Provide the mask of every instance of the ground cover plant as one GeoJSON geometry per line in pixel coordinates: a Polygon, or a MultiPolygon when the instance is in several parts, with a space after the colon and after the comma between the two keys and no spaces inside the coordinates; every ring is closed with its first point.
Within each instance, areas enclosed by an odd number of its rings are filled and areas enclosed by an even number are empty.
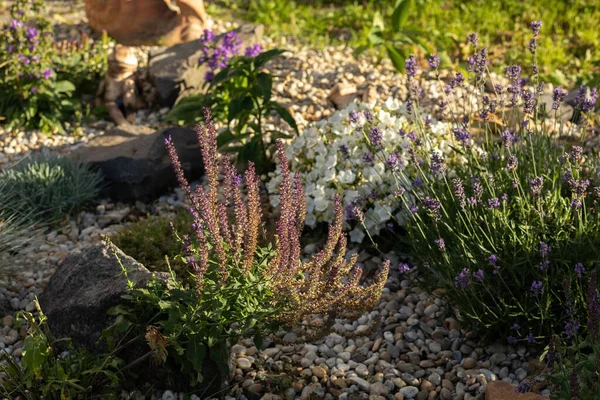
{"type": "Polygon", "coordinates": [[[86,37],[81,43],[57,44],[54,39],[50,21],[40,16],[43,5],[41,0],[31,1],[18,0],[11,7],[11,21],[2,27],[3,44],[0,48],[0,89],[3,95],[0,101],[0,121],[8,130],[22,127],[38,129],[47,133],[64,130],[64,123],[72,119],[75,114],[81,110],[81,105],[73,95],[77,93],[83,93],[97,82],[99,77],[106,70],[108,45],[106,37],[98,44],[92,46],[86,37]]]}
{"type": "Polygon", "coordinates": [[[183,98],[167,116],[166,120],[189,124],[197,122],[201,117],[200,110],[204,107],[210,107],[217,121],[226,122],[228,128],[220,133],[217,139],[220,150],[237,154],[237,163],[243,167],[250,161],[254,163],[259,174],[272,170],[271,156],[275,149],[275,139],[291,138],[281,131],[265,129],[266,120],[273,114],[279,117],[297,131],[296,122],[288,110],[276,102],[272,100],[273,84],[273,76],[263,69],[264,65],[272,59],[283,54],[283,50],[273,49],[264,52],[259,44],[247,47],[242,54],[241,43],[236,33],[232,31],[225,34],[221,40],[210,31],[205,31],[202,39],[204,46],[200,63],[209,66],[205,79],[208,93],[183,98]]]}
{"type": "Polygon", "coordinates": [[[9,189],[0,193],[0,213],[19,219],[25,219],[35,223],[53,221],[60,219],[78,209],[98,195],[102,181],[102,177],[99,172],[91,171],[88,167],[75,162],[69,158],[56,155],[42,154],[23,159],[11,168],[4,170],[0,173],[0,185],[9,189]]]}
{"type": "MultiPolygon", "coordinates": [[[[504,66],[523,63],[528,60],[518,49],[529,41],[526,25],[533,20],[545,20],[545,25],[539,40],[545,51],[540,54],[540,73],[542,77],[556,84],[567,85],[574,82],[592,85],[598,84],[600,57],[595,49],[600,42],[600,35],[593,27],[600,14],[600,6],[595,0],[562,1],[546,0],[538,1],[535,8],[528,3],[515,0],[503,1],[470,0],[460,1],[413,0],[407,29],[411,31],[427,30],[427,35],[419,38],[426,41],[430,50],[439,54],[445,59],[446,53],[453,62],[459,62],[466,51],[462,39],[472,32],[477,30],[489,45],[489,54],[495,58],[490,69],[501,72],[504,66]]],[[[227,16],[232,8],[237,11],[240,18],[264,24],[274,38],[291,35],[302,40],[308,40],[312,45],[347,44],[357,49],[368,44],[375,14],[379,13],[386,22],[392,17],[397,2],[376,0],[312,1],[281,2],[276,0],[224,0],[215,2],[209,7],[210,14],[227,16]]],[[[413,45],[401,47],[409,52],[413,45]]]]}

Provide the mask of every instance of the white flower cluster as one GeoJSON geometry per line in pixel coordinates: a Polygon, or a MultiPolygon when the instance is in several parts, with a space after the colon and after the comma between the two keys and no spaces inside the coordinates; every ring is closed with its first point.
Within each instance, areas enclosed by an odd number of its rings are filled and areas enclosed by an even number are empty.
{"type": "MultiPolygon", "coordinates": [[[[394,99],[389,99],[382,106],[371,103],[353,103],[343,110],[337,112],[328,119],[317,122],[295,138],[287,149],[287,155],[291,162],[292,171],[300,173],[304,176],[307,207],[306,224],[312,228],[319,222],[331,222],[333,215],[333,198],[337,192],[345,205],[360,201],[364,211],[364,224],[371,234],[378,234],[393,218],[400,223],[406,218],[406,209],[396,191],[400,189],[410,190],[412,183],[403,178],[401,171],[412,161],[408,151],[414,139],[405,131],[409,129],[409,117],[403,104],[394,99]],[[373,151],[373,143],[369,135],[372,129],[377,129],[376,134],[380,139],[379,151],[373,151]],[[397,173],[391,173],[391,161],[397,173]],[[393,155],[391,159],[385,158],[393,155]]],[[[452,135],[449,125],[436,121],[430,121],[430,136],[420,144],[421,150],[430,153],[434,151],[449,154],[452,135]]],[[[281,182],[279,165],[266,184],[271,197],[271,204],[276,207],[279,203],[279,186],[281,182]]],[[[346,219],[347,228],[352,228],[350,236],[352,242],[361,242],[365,236],[363,227],[354,221],[346,219]]],[[[412,198],[406,193],[408,201],[413,202],[412,198]]]]}

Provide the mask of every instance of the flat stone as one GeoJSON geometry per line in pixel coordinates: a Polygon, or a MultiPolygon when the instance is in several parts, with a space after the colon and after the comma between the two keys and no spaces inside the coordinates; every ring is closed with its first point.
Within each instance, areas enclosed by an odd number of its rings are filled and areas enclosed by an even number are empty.
{"type": "Polygon", "coordinates": [[[407,386],[400,389],[400,393],[402,393],[405,398],[410,399],[415,398],[419,392],[419,388],[412,386],[407,386]]]}
{"type": "Polygon", "coordinates": [[[356,384],[360,389],[366,392],[370,391],[370,383],[365,380],[361,378],[355,376],[347,379],[353,384],[356,384]]]}

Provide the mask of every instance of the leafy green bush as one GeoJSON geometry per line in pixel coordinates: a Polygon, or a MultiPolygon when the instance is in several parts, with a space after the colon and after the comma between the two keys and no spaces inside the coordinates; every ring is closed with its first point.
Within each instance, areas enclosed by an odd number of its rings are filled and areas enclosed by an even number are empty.
{"type": "Polygon", "coordinates": [[[46,132],[64,131],[63,123],[69,120],[82,107],[73,95],[78,88],[80,94],[84,88],[95,84],[107,67],[107,40],[105,36],[101,44],[92,46],[87,38],[79,45],[73,43],[62,45],[61,51],[54,41],[51,23],[39,15],[45,4],[40,0],[31,1],[17,0],[11,8],[12,21],[2,28],[3,44],[0,48],[0,90],[2,94],[0,101],[0,123],[5,124],[8,129],[20,127],[39,129],[46,132]],[[76,88],[76,84],[82,87],[76,88]]]}
{"type": "Polygon", "coordinates": [[[228,375],[230,347],[242,336],[253,336],[257,346],[261,346],[263,335],[287,326],[294,326],[309,314],[324,314],[323,324],[314,326],[308,324],[298,330],[299,340],[325,333],[333,324],[336,317],[354,315],[368,309],[377,301],[387,277],[388,265],[387,261],[370,285],[360,285],[361,269],[355,266],[357,254],[346,260],[346,240],[342,233],[342,209],[340,199],[335,200],[335,218],[324,247],[309,263],[300,261],[300,239],[305,214],[304,193],[300,180],[290,177],[282,143],[278,141],[278,153],[284,178],[281,185],[281,215],[277,223],[277,241],[261,240],[260,234],[263,221],[257,176],[252,162],[242,178],[227,157],[217,155],[216,131],[212,123],[209,109],[205,108],[206,127],[201,127],[198,134],[208,181],[207,189],[199,188],[193,193],[185,177],[170,137],[165,141],[178,179],[191,205],[193,235],[180,235],[183,250],[179,258],[188,265],[185,274],[193,279],[176,280],[173,273],[170,282],[155,281],[146,289],[134,290],[124,298],[131,300],[110,311],[116,318],[115,324],[106,332],[106,337],[115,336],[115,332],[129,332],[133,335],[145,334],[157,370],[165,370],[164,377],[175,380],[172,385],[197,385],[215,376],[218,389],[222,378],[228,375]],[[248,195],[245,201],[242,190],[248,195]]]}
{"type": "Polygon", "coordinates": [[[35,301],[38,308],[38,316],[25,312],[20,312],[17,317],[17,324],[27,328],[28,334],[24,341],[21,362],[17,362],[12,356],[3,351],[0,356],[0,371],[5,374],[0,379],[0,393],[4,397],[10,399],[20,398],[26,400],[46,399],[51,400],[70,400],[94,398],[101,399],[116,399],[117,387],[119,383],[117,372],[121,366],[121,361],[111,355],[94,356],[83,350],[74,348],[68,339],[55,340],[52,336],[46,322],[46,318],[35,301]]]}
{"type": "Polygon", "coordinates": [[[164,256],[169,258],[171,267],[178,273],[186,266],[185,262],[176,258],[182,251],[182,246],[173,233],[173,228],[181,234],[193,235],[191,226],[194,220],[188,210],[178,212],[171,222],[167,217],[157,216],[150,216],[147,220],[140,221],[127,228],[120,231],[115,235],[111,237],[111,241],[125,253],[152,271],[169,272],[169,265],[164,256]]]}
{"type": "Polygon", "coordinates": [[[240,43],[235,32],[225,34],[222,45],[218,43],[216,37],[210,32],[206,32],[204,36],[205,46],[203,62],[207,64],[211,70],[207,72],[206,81],[208,87],[207,94],[188,97],[181,100],[166,117],[166,120],[189,124],[197,122],[201,117],[200,110],[205,107],[210,107],[218,121],[227,121],[227,129],[219,135],[217,142],[220,149],[230,153],[237,153],[237,163],[244,166],[250,161],[254,162],[259,174],[271,171],[274,167],[269,155],[274,153],[275,140],[279,138],[289,138],[290,136],[278,131],[264,129],[264,122],[273,114],[277,114],[297,132],[295,120],[286,108],[272,100],[273,76],[263,70],[264,65],[276,56],[281,55],[285,51],[276,49],[262,52],[259,45],[246,48],[243,56],[238,56],[240,43]],[[270,142],[264,141],[268,137],[270,142]]]}
{"type": "MultiPolygon", "coordinates": [[[[542,336],[561,331],[566,326],[582,320],[586,302],[580,277],[599,267],[600,217],[596,210],[600,195],[599,158],[593,154],[584,156],[582,146],[568,146],[565,150],[555,137],[560,132],[577,133],[581,141],[585,140],[587,116],[593,111],[598,95],[596,89],[581,88],[575,101],[583,126],[566,128],[554,118],[567,93],[559,87],[554,89],[552,110],[546,110],[539,98],[542,92],[536,65],[526,87],[520,66],[507,67],[508,87],[494,86],[494,93],[486,93],[488,57],[485,48],[479,47],[477,35],[473,34],[467,39],[476,52],[469,60],[470,87],[465,87],[466,77],[460,73],[453,75],[440,106],[455,110],[451,115],[455,151],[467,159],[464,164],[448,165],[440,152],[427,152],[420,144],[429,142],[428,124],[418,106],[417,62],[413,56],[406,60],[409,94],[406,106],[412,116],[413,141],[408,151],[413,154],[408,168],[398,168],[394,155],[381,152],[374,138],[370,138],[372,147],[381,159],[395,161],[387,166],[388,173],[396,177],[396,186],[392,190],[402,201],[410,216],[405,226],[408,233],[404,238],[420,276],[419,284],[431,293],[438,289],[469,326],[487,335],[511,335],[507,340],[535,342],[542,336]],[[565,312],[564,277],[573,296],[573,312],[565,312]],[[503,128],[498,138],[493,116],[502,121],[503,128]],[[470,93],[478,100],[472,103],[468,95],[457,95],[458,90],[470,93]],[[516,332],[510,329],[514,323],[521,327],[516,332]],[[476,134],[478,126],[483,126],[483,132],[476,134]]],[[[537,37],[541,23],[531,23],[533,36],[528,47],[536,61],[537,37]]],[[[430,63],[436,70],[439,59],[433,56],[430,63]]],[[[400,270],[406,272],[410,269],[403,263],[400,270]]]]}
{"type": "Polygon", "coordinates": [[[41,155],[23,160],[15,166],[0,173],[0,185],[10,189],[0,193],[0,212],[19,217],[29,217],[31,221],[38,222],[60,218],[67,214],[72,212],[98,195],[102,178],[99,172],[93,172],[87,167],[77,163],[68,157],[41,155]]]}

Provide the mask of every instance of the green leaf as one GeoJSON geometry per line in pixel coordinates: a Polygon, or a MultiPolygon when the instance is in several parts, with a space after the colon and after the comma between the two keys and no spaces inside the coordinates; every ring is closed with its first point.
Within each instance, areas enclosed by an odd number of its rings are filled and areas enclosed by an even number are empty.
{"type": "Polygon", "coordinates": [[[298,133],[298,128],[296,122],[294,118],[288,110],[279,104],[277,103],[271,103],[272,108],[276,111],[279,116],[293,128],[296,133],[298,133]]]}
{"type": "Polygon", "coordinates": [[[263,66],[269,61],[275,57],[287,52],[287,50],[279,49],[272,49],[267,51],[263,52],[256,56],[254,60],[254,64],[255,68],[259,68],[263,66]]]}
{"type": "Polygon", "coordinates": [[[237,98],[232,100],[229,106],[228,121],[229,123],[234,119],[238,118],[242,112],[247,111],[252,111],[254,105],[250,96],[246,95],[247,96],[237,98]]]}
{"type": "Polygon", "coordinates": [[[397,49],[392,46],[388,45],[386,48],[389,57],[391,61],[394,66],[398,71],[403,73],[405,69],[405,61],[403,56],[402,51],[397,49]]]}
{"type": "Polygon", "coordinates": [[[272,93],[272,88],[273,80],[272,75],[267,73],[261,72],[256,77],[258,87],[260,91],[265,103],[270,101],[272,93]]]}
{"type": "Polygon", "coordinates": [[[398,32],[402,26],[406,23],[409,13],[412,1],[413,0],[397,0],[392,16],[392,28],[394,32],[398,32]]]}
{"type": "Polygon", "coordinates": [[[194,334],[189,336],[189,340],[186,353],[187,358],[191,363],[196,370],[201,370],[203,362],[206,356],[206,347],[203,340],[202,336],[198,334],[194,334]]]}
{"type": "Polygon", "coordinates": [[[24,341],[22,362],[28,370],[35,374],[42,366],[48,357],[50,351],[45,337],[35,337],[29,336],[24,341]]]}
{"type": "Polygon", "coordinates": [[[63,81],[59,81],[54,84],[54,86],[55,92],[68,94],[74,92],[76,88],[75,87],[71,82],[64,80],[63,81]]]}
{"type": "Polygon", "coordinates": [[[229,144],[233,142],[240,141],[240,138],[236,135],[233,134],[230,130],[226,130],[217,136],[217,147],[220,148],[229,144]]]}

